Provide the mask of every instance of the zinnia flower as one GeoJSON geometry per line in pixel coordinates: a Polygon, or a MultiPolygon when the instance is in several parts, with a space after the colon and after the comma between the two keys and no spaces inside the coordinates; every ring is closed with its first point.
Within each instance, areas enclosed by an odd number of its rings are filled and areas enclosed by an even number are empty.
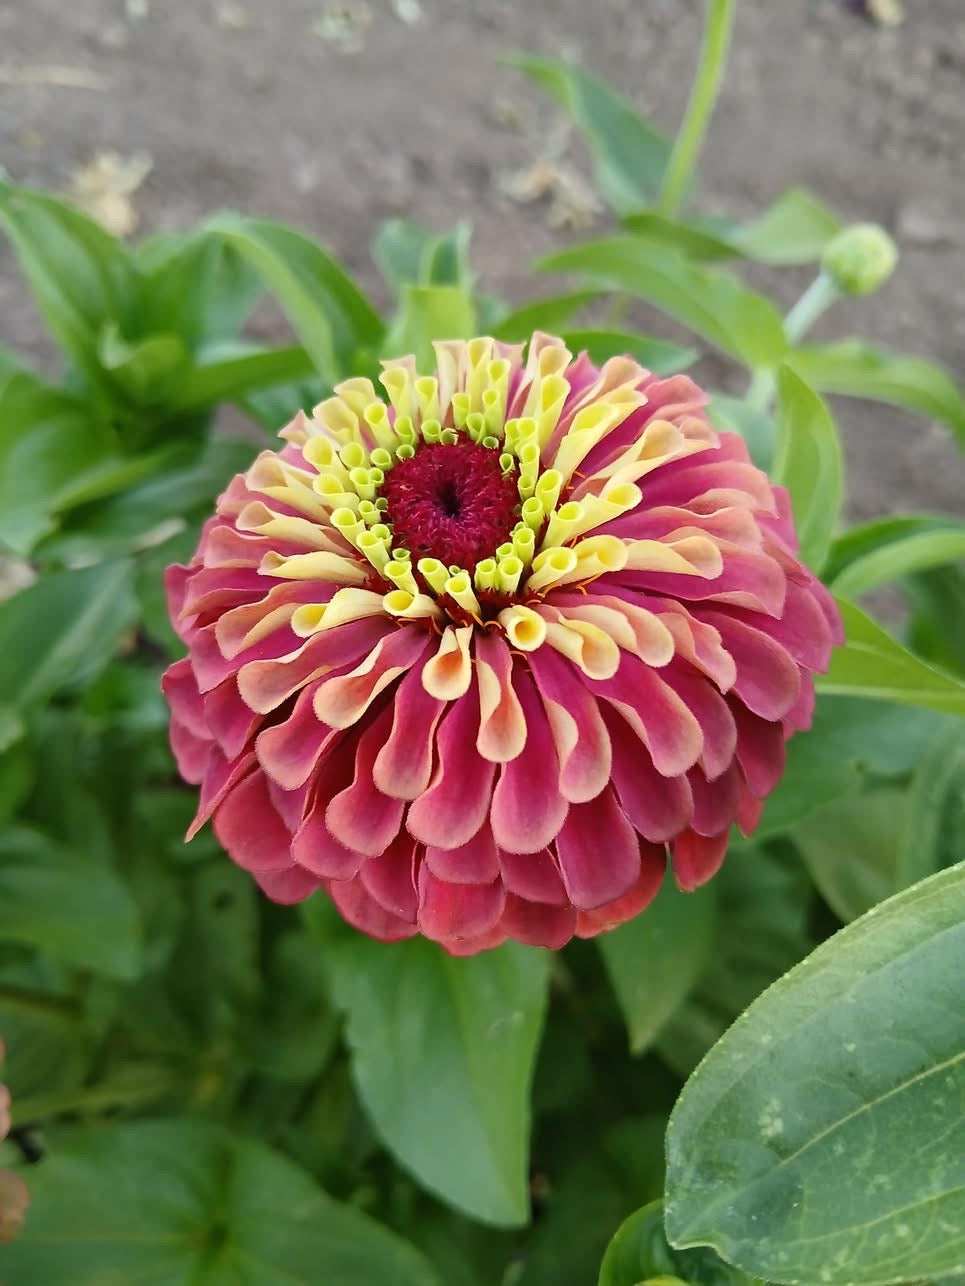
{"type": "MultiPolygon", "coordinates": [[[[22,1225],[29,1200],[29,1192],[26,1185],[19,1175],[5,1170],[0,1170],[0,1244],[7,1242],[17,1233],[22,1225]]],[[[6,1137],[11,1127],[10,1111],[10,1094],[5,1085],[0,1085],[0,1140],[6,1137]]],[[[0,1040],[0,1062],[4,1056],[3,1042],[0,1040]]]]}
{"type": "Polygon", "coordinates": [[[841,627],[830,595],[799,562],[787,495],[751,463],[741,438],[713,430],[701,410],[708,399],[685,375],[659,379],[625,356],[596,367],[584,353],[575,359],[560,340],[537,333],[525,348],[484,339],[436,343],[437,371],[419,376],[412,357],[384,363],[384,399],[365,377],[348,380],[308,418],[301,414],[283,431],[284,449],[264,452],[224,492],[190,565],[168,569],[171,615],[189,653],[165,674],[174,751],[183,777],[201,785],[200,807],[189,836],[210,817],[225,849],[278,902],[297,902],[324,888],[349,923],[387,942],[421,933],[455,953],[471,953],[509,939],[552,947],[608,929],[635,915],[656,895],[669,855],[678,886],[692,890],[719,869],[733,822],[749,834],[782,770],[786,737],[811,723],[814,672],[823,670],[841,627]]]}

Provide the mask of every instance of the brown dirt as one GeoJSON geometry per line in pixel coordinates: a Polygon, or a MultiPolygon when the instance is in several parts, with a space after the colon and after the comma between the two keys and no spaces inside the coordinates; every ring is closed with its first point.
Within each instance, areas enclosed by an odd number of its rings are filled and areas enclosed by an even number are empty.
{"type": "MultiPolygon", "coordinates": [[[[16,0],[0,7],[0,68],[71,67],[95,73],[107,88],[0,84],[0,159],[17,180],[61,189],[97,149],[150,153],[154,168],[134,199],[144,229],[186,226],[218,206],[288,219],[320,237],[381,297],[366,246],[380,219],[402,214],[441,228],[464,216],[475,223],[474,258],[485,288],[514,300],[534,291],[527,267],[562,235],[548,226],[546,204],[520,204],[506,193],[506,177],[539,159],[555,132],[554,114],[499,57],[514,48],[575,57],[620,88],[665,129],[679,120],[695,58],[702,5],[694,0],[373,0],[345,7],[370,15],[353,52],[316,33],[335,7],[304,0],[200,0],[196,5],[165,0],[16,0]]],[[[896,233],[904,248],[900,269],[886,289],[865,304],[839,309],[818,334],[830,338],[854,327],[888,346],[932,356],[965,376],[965,172],[965,11],[960,0],[907,1],[908,21],[897,29],[875,28],[834,0],[742,0],[730,74],[705,152],[703,193],[712,208],[748,215],[793,182],[809,185],[848,218],[877,218],[896,233]]],[[[964,509],[965,466],[944,431],[898,411],[841,401],[854,516],[906,508],[964,509]]],[[[0,341],[41,353],[41,331],[6,250],[0,252],[0,341]]],[[[789,303],[807,279],[792,271],[775,282],[783,303],[789,303]]]]}

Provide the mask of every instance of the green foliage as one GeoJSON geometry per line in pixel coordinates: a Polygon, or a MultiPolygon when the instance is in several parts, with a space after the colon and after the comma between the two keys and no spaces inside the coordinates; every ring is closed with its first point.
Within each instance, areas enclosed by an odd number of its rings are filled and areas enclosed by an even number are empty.
{"type": "Polygon", "coordinates": [[[787,366],[781,369],[778,383],[780,407],[776,456],[773,467],[774,479],[789,488],[802,559],[819,572],[826,559],[843,498],[843,463],[841,446],[833,420],[819,397],[787,366]]]}
{"type": "Polygon", "coordinates": [[[778,1282],[836,1280],[875,1283],[952,1274],[960,1264],[965,1242],[965,1122],[960,1111],[964,1082],[957,992],[965,965],[965,867],[959,864],[881,905],[823,945],[755,1003],[691,1079],[674,1110],[668,1130],[667,1231],[672,1245],[709,1245],[745,1271],[778,1282]]]}

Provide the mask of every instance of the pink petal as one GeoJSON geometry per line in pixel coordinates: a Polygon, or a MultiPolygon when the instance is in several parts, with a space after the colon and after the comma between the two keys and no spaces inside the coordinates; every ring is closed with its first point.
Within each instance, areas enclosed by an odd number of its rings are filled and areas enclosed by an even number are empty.
{"type": "Polygon", "coordinates": [[[500,850],[499,856],[502,880],[506,889],[526,900],[562,906],[568,902],[567,895],[555,857],[550,849],[544,849],[537,852],[526,854],[517,854],[500,850]]]}
{"type": "Polygon", "coordinates": [[[597,796],[609,780],[611,765],[611,746],[597,699],[584,687],[582,674],[553,650],[544,647],[531,654],[530,664],[553,735],[560,764],[559,787],[561,795],[571,803],[584,802],[597,796]]]}
{"type": "Polygon", "coordinates": [[[533,853],[545,848],[555,838],[566,815],[568,804],[559,790],[559,763],[551,730],[531,676],[521,671],[515,675],[515,686],[527,723],[527,739],[522,752],[517,758],[502,766],[499,779],[492,797],[491,818],[493,833],[498,847],[506,852],[533,853]]]}
{"type": "Polygon", "coordinates": [[[613,780],[622,808],[637,831],[648,840],[658,842],[668,841],[689,825],[692,812],[692,797],[689,783],[685,775],[667,778],[659,774],[653,766],[648,753],[630,726],[614,711],[607,710],[604,714],[613,749],[613,780]]]}
{"type": "Polygon", "coordinates": [[[362,932],[383,942],[394,942],[414,936],[417,931],[415,923],[388,911],[367,892],[359,877],[344,881],[333,880],[328,887],[328,891],[339,912],[348,923],[362,932]]]}
{"type": "Polygon", "coordinates": [[[503,638],[493,633],[482,632],[476,634],[475,643],[476,672],[481,706],[477,748],[483,757],[494,762],[506,762],[521,754],[527,735],[527,727],[524,713],[512,684],[513,660],[508,646],[503,638]]]}
{"type": "Polygon", "coordinates": [[[320,881],[310,873],[297,866],[292,866],[286,870],[269,872],[255,872],[254,877],[260,888],[271,900],[284,905],[290,905],[304,900],[309,897],[321,887],[320,881]]]}
{"type": "Polygon", "coordinates": [[[392,717],[392,708],[387,706],[360,738],[355,755],[355,772],[351,785],[332,798],[325,815],[325,822],[331,832],[345,847],[371,857],[383,852],[397,835],[401,824],[404,806],[403,802],[383,794],[373,785],[372,771],[376,756],[384,744],[389,731],[392,717]]]}
{"type": "Polygon", "coordinates": [[[781,719],[791,709],[799,693],[801,681],[800,670],[784,647],[766,634],[722,611],[713,611],[702,606],[695,611],[719,631],[724,645],[737,663],[737,677],[732,690],[751,711],[769,720],[781,719]]]}
{"type": "Polygon", "coordinates": [[[736,756],[751,791],[760,798],[767,796],[775,787],[783,775],[786,757],[786,745],[784,729],[781,724],[767,721],[749,711],[740,701],[735,700],[730,703],[738,734],[736,756]]]}
{"type": "Polygon", "coordinates": [[[290,834],[272,804],[263,774],[256,770],[241,781],[228,793],[215,812],[213,824],[218,840],[237,864],[250,871],[265,872],[283,870],[293,865],[290,834]]]}
{"type": "Polygon", "coordinates": [[[729,840],[729,829],[716,836],[704,837],[691,830],[684,831],[671,845],[672,869],[676,883],[681,890],[687,892],[692,891],[710,879],[719,869],[724,859],[729,840]]]}
{"type": "Polygon", "coordinates": [[[437,734],[437,766],[429,788],[411,804],[406,821],[409,832],[424,844],[438,848],[458,848],[472,838],[484,824],[490,805],[495,765],[480,756],[475,745],[478,722],[478,700],[474,691],[470,691],[450,706],[437,734]]]}
{"type": "Polygon", "coordinates": [[[169,728],[169,739],[179,772],[183,779],[190,784],[197,785],[203,781],[209,766],[209,758],[213,744],[210,739],[202,739],[189,730],[176,716],[172,716],[169,728]]]}
{"type": "Polygon", "coordinates": [[[207,694],[204,699],[205,717],[211,734],[218,743],[226,756],[232,758],[241,754],[247,746],[256,729],[262,722],[261,717],[254,714],[242,700],[238,691],[236,679],[231,677],[207,694]]]}
{"type": "Polygon", "coordinates": [[[526,900],[511,893],[507,895],[501,926],[512,940],[526,944],[556,950],[564,946],[573,937],[578,913],[570,906],[553,906],[526,900]]]}
{"type": "Polygon", "coordinates": [[[709,782],[699,767],[694,769],[688,775],[693,795],[694,805],[692,828],[700,836],[711,837],[721,833],[725,833],[736,816],[742,780],[739,768],[733,762],[726,772],[709,782]]]}
{"type": "Polygon", "coordinates": [[[619,898],[594,909],[578,911],[576,933],[580,938],[590,938],[614,928],[638,915],[653,899],[659,890],[666,872],[666,855],[663,846],[640,844],[640,873],[632,888],[619,898]]]}
{"type": "MultiPolygon", "coordinates": [[[[309,682],[322,677],[343,666],[356,664],[370,652],[382,637],[396,627],[387,619],[369,617],[339,626],[303,641],[295,640],[298,645],[290,659],[253,660],[244,664],[238,675],[239,691],[251,709],[268,714],[309,682]]],[[[232,665],[239,663],[237,657],[232,665]]]]}
{"type": "Polygon", "coordinates": [[[227,760],[218,747],[212,743],[201,788],[198,810],[185,836],[187,842],[202,828],[226,795],[241,779],[256,768],[255,755],[249,753],[236,760],[227,760]]]}
{"type": "Polygon", "coordinates": [[[418,899],[416,880],[417,844],[403,831],[382,854],[363,863],[359,872],[359,878],[364,889],[387,912],[414,925],[417,917],[418,899]]]}
{"type": "Polygon", "coordinates": [[[456,883],[487,884],[496,879],[500,873],[499,854],[490,827],[484,824],[474,837],[456,849],[427,848],[425,852],[425,862],[434,875],[441,880],[456,883]]]}
{"type": "Polygon", "coordinates": [[[204,704],[195,679],[189,658],[183,658],[170,666],[161,678],[161,687],[174,715],[182,725],[198,738],[210,740],[211,735],[206,721],[204,704]]]}
{"type": "Polygon", "coordinates": [[[707,777],[712,779],[720,775],[732,761],[736,748],[737,735],[735,722],[728,703],[705,677],[693,672],[688,666],[674,663],[664,669],[660,675],[690,710],[700,726],[703,742],[699,762],[707,777]]]}
{"type": "Polygon", "coordinates": [[[612,679],[586,681],[591,690],[614,706],[628,720],[648,749],[655,768],[662,776],[675,777],[691,768],[702,754],[704,737],[700,723],[684,701],[663,680],[656,672],[635,658],[624,653],[620,669],[612,679]]]}
{"type": "Polygon", "coordinates": [[[309,780],[320,758],[344,734],[319,722],[314,710],[314,695],[318,686],[318,680],[303,689],[299,694],[291,712],[285,720],[261,731],[255,740],[255,751],[264,770],[279,786],[290,791],[299,788],[309,780]]]}
{"type": "Polygon", "coordinates": [[[476,937],[495,927],[503,912],[506,896],[504,888],[499,880],[483,885],[456,884],[438,880],[424,863],[420,868],[418,877],[419,899],[419,928],[426,937],[443,943],[476,937]]]}
{"type": "MultiPolygon", "coordinates": [[[[315,695],[315,709],[320,719],[334,727],[346,728],[358,721],[376,697],[402,674],[418,663],[431,647],[430,636],[418,626],[409,624],[382,636],[369,653],[350,673],[324,681],[315,695]]],[[[385,623],[379,618],[367,618],[377,621],[381,629],[385,623]]]]}
{"type": "Polygon", "coordinates": [[[428,788],[432,773],[435,732],[439,720],[446,708],[446,703],[430,697],[423,687],[420,669],[412,669],[402,679],[393,697],[393,723],[388,739],[377,755],[373,768],[373,780],[379,790],[398,799],[413,800],[428,788]]]}
{"type": "Polygon", "coordinates": [[[563,881],[571,902],[579,909],[588,910],[612,901],[624,895],[636,882],[640,871],[639,838],[621,808],[613,790],[609,788],[594,800],[571,807],[556,842],[556,849],[563,881]]]}

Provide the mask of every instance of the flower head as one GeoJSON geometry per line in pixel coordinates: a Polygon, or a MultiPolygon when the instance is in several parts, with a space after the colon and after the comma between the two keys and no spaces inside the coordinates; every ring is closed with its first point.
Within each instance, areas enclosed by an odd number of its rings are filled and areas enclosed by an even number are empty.
{"type": "Polygon", "coordinates": [[[668,848],[677,884],[691,890],[714,874],[723,858],[732,822],[749,833],[782,770],[786,737],[811,722],[814,672],[824,669],[840,626],[830,595],[798,561],[787,495],[751,464],[741,439],[712,429],[702,412],[707,397],[686,377],[657,378],[626,357],[599,367],[539,333],[527,348],[486,339],[438,343],[436,372],[419,376],[411,358],[384,363],[384,398],[367,378],[346,381],[308,417],[300,414],[282,433],[284,449],[264,452],[223,494],[191,564],[169,569],[170,613],[189,653],[165,674],[173,745],[183,777],[202,786],[194,833],[209,817],[224,848],[276,901],[295,902],[325,888],[346,921],[385,941],[421,933],[462,954],[511,940],[556,947],[614,926],[641,911],[660,886],[668,848]]]}

